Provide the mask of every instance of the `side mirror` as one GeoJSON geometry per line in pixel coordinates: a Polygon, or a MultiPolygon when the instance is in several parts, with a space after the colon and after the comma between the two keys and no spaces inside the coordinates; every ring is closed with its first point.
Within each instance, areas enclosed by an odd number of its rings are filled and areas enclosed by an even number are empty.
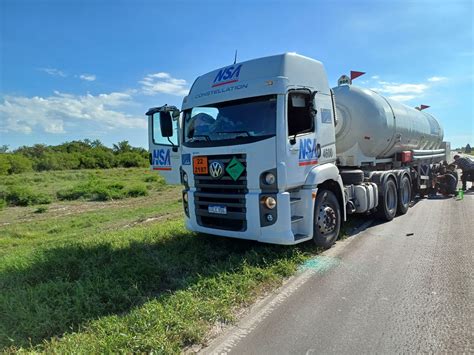
{"type": "Polygon", "coordinates": [[[159,112],[160,124],[161,133],[163,137],[172,137],[173,135],[173,129],[171,113],[169,112],[165,112],[161,111],[163,112],[159,112]]]}

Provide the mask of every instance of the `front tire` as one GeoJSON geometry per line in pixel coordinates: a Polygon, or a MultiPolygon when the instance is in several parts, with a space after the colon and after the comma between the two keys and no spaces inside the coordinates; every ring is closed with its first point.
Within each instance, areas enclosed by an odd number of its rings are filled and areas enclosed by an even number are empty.
{"type": "Polygon", "coordinates": [[[339,203],[334,193],[328,190],[322,189],[317,192],[317,196],[315,201],[313,231],[313,242],[319,247],[327,249],[333,245],[337,239],[339,234],[341,223],[341,215],[339,203]]]}

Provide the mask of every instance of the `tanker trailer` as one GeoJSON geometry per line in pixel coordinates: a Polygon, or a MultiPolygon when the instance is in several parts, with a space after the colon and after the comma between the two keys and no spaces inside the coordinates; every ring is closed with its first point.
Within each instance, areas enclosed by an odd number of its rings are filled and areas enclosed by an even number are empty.
{"type": "Polygon", "coordinates": [[[349,213],[367,212],[367,206],[372,207],[383,219],[391,220],[397,212],[403,215],[408,210],[409,204],[416,193],[426,195],[434,185],[442,160],[449,160],[450,148],[448,143],[443,141],[443,131],[437,120],[429,114],[387,98],[372,90],[349,85],[341,85],[333,89],[336,106],[336,148],[337,164],[345,186],[348,204],[347,209],[349,213]],[[376,202],[371,205],[365,196],[371,196],[368,186],[357,186],[373,182],[377,187],[377,196],[370,198],[376,202]]]}
{"type": "MultiPolygon", "coordinates": [[[[349,85],[343,85],[333,89],[335,97],[338,122],[336,126],[336,153],[340,166],[347,166],[358,167],[366,165],[373,165],[379,162],[390,162],[395,158],[397,153],[405,151],[433,151],[438,152],[442,145],[443,137],[443,130],[435,118],[429,114],[384,97],[374,91],[349,85]]],[[[439,153],[439,158],[443,158],[444,154],[439,153]]]]}

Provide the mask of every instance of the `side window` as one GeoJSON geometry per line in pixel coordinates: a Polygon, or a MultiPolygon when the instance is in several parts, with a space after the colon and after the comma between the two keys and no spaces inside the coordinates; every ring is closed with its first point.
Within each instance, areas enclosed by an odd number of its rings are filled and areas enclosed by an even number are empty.
{"type": "Polygon", "coordinates": [[[299,92],[290,92],[288,96],[288,136],[294,136],[300,133],[309,132],[314,132],[314,119],[311,114],[309,107],[310,102],[311,98],[309,93],[299,92]]]}
{"type": "Polygon", "coordinates": [[[173,128],[173,136],[168,138],[163,136],[161,131],[159,113],[155,113],[152,117],[152,132],[153,140],[154,144],[161,145],[167,145],[171,146],[172,144],[176,146],[178,145],[178,120],[172,120],[173,128]]]}

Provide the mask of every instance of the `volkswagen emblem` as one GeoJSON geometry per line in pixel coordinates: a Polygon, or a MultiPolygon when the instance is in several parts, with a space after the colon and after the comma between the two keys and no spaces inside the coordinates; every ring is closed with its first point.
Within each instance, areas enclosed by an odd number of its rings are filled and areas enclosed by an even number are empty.
{"type": "Polygon", "coordinates": [[[210,174],[213,178],[218,179],[222,177],[224,173],[224,167],[222,163],[218,161],[213,161],[210,163],[209,170],[210,174]]]}

